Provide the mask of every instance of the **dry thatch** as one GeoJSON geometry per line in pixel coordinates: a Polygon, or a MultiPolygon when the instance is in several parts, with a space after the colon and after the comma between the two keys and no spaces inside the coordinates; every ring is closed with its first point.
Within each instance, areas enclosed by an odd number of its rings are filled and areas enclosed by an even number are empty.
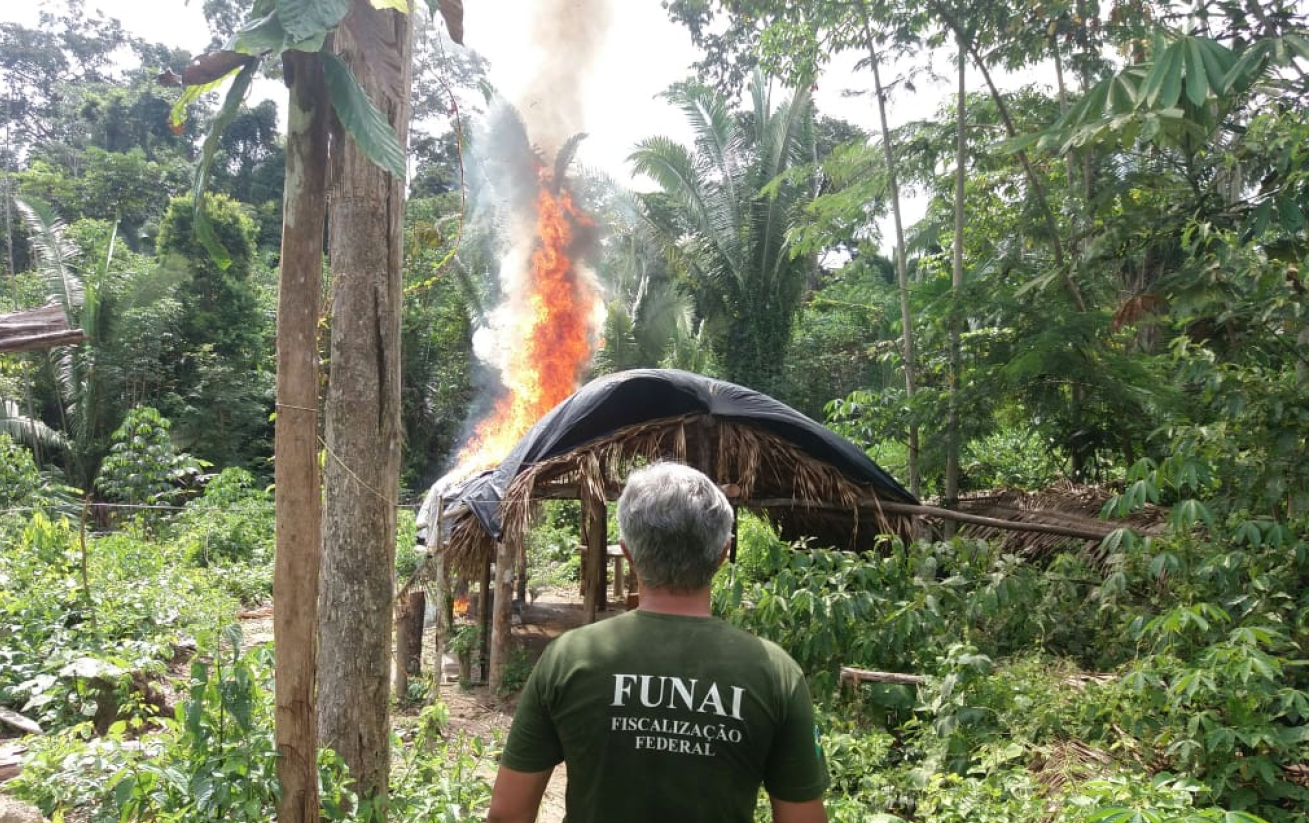
{"type": "MultiPolygon", "coordinates": [[[[818,544],[856,550],[871,547],[879,534],[910,534],[911,517],[883,512],[873,486],[852,480],[832,466],[809,455],[789,441],[751,423],[695,414],[645,422],[623,428],[559,456],[526,466],[510,484],[501,505],[505,542],[521,544],[536,504],[545,499],[578,499],[582,494],[598,499],[615,500],[630,469],[658,459],[678,460],[700,469],[722,486],[737,506],[767,514],[787,541],[812,537],[818,544]]],[[[449,536],[444,548],[455,566],[471,570],[493,558],[495,543],[466,508],[447,513],[449,536]]]]}
{"type": "Polygon", "coordinates": [[[1062,481],[1040,492],[1001,490],[973,493],[961,498],[958,505],[959,511],[1017,523],[1040,523],[1072,527],[1099,536],[1086,540],[1057,535],[1008,530],[1000,527],[966,524],[959,530],[962,535],[998,543],[1004,551],[1032,560],[1045,560],[1057,552],[1071,547],[1086,552],[1093,563],[1100,564],[1107,560],[1099,539],[1120,528],[1128,528],[1139,534],[1158,534],[1164,523],[1166,511],[1152,505],[1126,518],[1105,521],[1098,515],[1114,492],[1102,486],[1076,484],[1069,481],[1062,481]]]}

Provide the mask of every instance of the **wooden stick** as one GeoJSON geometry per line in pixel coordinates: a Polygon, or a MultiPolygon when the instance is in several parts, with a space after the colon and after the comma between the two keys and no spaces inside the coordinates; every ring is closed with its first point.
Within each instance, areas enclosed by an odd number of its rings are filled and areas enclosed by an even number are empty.
{"type": "MultiPolygon", "coordinates": [[[[981,516],[938,507],[889,501],[861,501],[857,507],[879,509],[885,513],[902,514],[913,514],[952,520],[1008,530],[1046,533],[1088,540],[1101,540],[1116,529],[1107,523],[1103,531],[1045,523],[1034,523],[981,516]]],[[[843,505],[792,498],[775,498],[759,500],[741,501],[740,505],[747,507],[789,507],[847,511],[852,507],[843,505]]]]}
{"type": "Polygon", "coordinates": [[[0,706],[0,722],[1,722],[27,734],[42,734],[43,730],[38,723],[18,713],[0,706]]]}
{"type": "Polygon", "coordinates": [[[862,682],[892,683],[890,684],[917,686],[926,682],[926,678],[919,675],[900,673],[875,671],[843,666],[840,670],[839,679],[841,683],[849,683],[853,685],[862,682]]]}

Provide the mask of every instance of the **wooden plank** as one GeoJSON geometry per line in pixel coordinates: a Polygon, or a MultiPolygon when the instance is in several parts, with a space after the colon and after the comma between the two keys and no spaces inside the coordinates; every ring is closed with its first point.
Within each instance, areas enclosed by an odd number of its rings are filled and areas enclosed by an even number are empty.
{"type": "Polygon", "coordinates": [[[0,341],[0,353],[9,353],[42,349],[77,344],[87,339],[81,328],[67,331],[17,337],[10,337],[0,341]]]}
{"type": "Polygon", "coordinates": [[[53,303],[37,308],[0,315],[0,352],[14,352],[76,344],[86,339],[82,329],[71,329],[62,306],[53,303]]]}

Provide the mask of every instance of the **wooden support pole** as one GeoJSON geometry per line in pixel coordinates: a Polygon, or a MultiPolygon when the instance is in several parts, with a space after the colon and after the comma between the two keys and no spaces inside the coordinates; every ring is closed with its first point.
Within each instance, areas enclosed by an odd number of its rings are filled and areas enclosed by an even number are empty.
{"type": "Polygon", "coordinates": [[[525,608],[527,601],[527,588],[528,584],[527,577],[527,545],[525,540],[520,543],[517,553],[517,569],[516,598],[525,608]]]}
{"type": "Polygon", "coordinates": [[[489,647],[492,630],[492,560],[488,560],[483,568],[480,584],[479,597],[480,608],[478,618],[481,627],[479,649],[479,676],[482,682],[486,682],[489,665],[489,647]]]}
{"type": "Polygon", "coordinates": [[[434,524],[428,527],[428,562],[434,564],[432,588],[435,614],[433,645],[434,675],[430,698],[434,701],[439,699],[440,687],[444,679],[444,658],[452,623],[452,612],[447,559],[443,551],[441,540],[444,512],[444,498],[438,498],[436,502],[434,524]]]}
{"type": "Polygon", "coordinates": [[[605,607],[607,551],[605,500],[584,495],[582,502],[583,533],[585,545],[583,568],[584,591],[583,618],[586,624],[595,623],[597,612],[605,607]]]}
{"type": "Polygon", "coordinates": [[[397,600],[395,607],[395,645],[393,686],[397,700],[402,701],[407,697],[409,676],[421,674],[422,635],[426,605],[425,593],[420,587],[402,594],[397,600]]]}
{"type": "Polygon", "coordinates": [[[287,111],[286,162],[277,318],[277,373],[275,437],[275,549],[273,589],[274,615],[276,774],[281,787],[275,818],[283,823],[316,823],[320,817],[317,704],[318,604],[322,558],[322,486],[319,465],[319,326],[323,270],[327,163],[331,112],[320,54],[288,50],[284,55],[285,76],[291,85],[287,111]]]}
{"type": "Polygon", "coordinates": [[[425,623],[426,595],[422,588],[410,593],[407,599],[407,615],[408,627],[406,633],[406,641],[401,647],[403,668],[411,675],[419,675],[422,671],[422,635],[425,623]]]}
{"type": "Polygon", "coordinates": [[[514,574],[517,554],[516,547],[507,541],[502,541],[497,546],[492,633],[487,681],[492,694],[498,693],[503,681],[503,675],[510,649],[514,574]]]}

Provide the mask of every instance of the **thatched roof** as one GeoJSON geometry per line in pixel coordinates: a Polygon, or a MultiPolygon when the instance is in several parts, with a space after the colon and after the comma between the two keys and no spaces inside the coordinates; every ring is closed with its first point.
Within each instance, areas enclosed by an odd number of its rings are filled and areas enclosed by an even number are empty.
{"type": "Polygon", "coordinates": [[[776,400],[740,386],[679,371],[647,369],[621,373],[593,381],[543,418],[498,468],[471,480],[447,504],[445,549],[458,565],[473,565],[492,556],[497,540],[521,542],[536,503],[545,499],[577,499],[581,494],[615,500],[631,468],[657,459],[673,459],[697,467],[723,487],[738,506],[767,513],[786,540],[813,537],[818,544],[852,549],[869,548],[880,533],[909,534],[909,518],[881,511],[881,500],[916,504],[916,499],[854,445],[776,400]]]}

